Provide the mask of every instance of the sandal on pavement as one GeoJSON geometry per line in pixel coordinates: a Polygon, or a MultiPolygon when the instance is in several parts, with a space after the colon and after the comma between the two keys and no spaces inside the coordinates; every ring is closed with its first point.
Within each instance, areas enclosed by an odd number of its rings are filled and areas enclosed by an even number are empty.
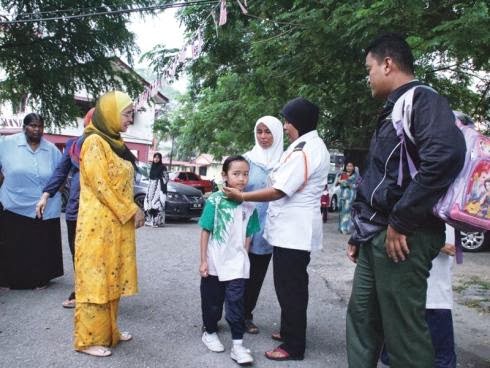
{"type": "Polygon", "coordinates": [[[132,340],[133,337],[132,336],[129,332],[125,331],[126,332],[121,332],[120,335],[120,341],[128,341],[132,340]]]}
{"type": "Polygon", "coordinates": [[[271,334],[271,338],[274,340],[282,342],[284,340],[280,333],[281,332],[276,332],[271,334]]]}
{"type": "Polygon", "coordinates": [[[244,321],[245,327],[245,331],[250,334],[258,334],[259,332],[259,331],[258,327],[254,324],[252,320],[248,319],[244,321]]]}
{"type": "Polygon", "coordinates": [[[111,350],[106,347],[102,346],[91,346],[87,348],[82,350],[75,350],[78,352],[86,354],[97,357],[106,357],[111,355],[112,354],[111,350]]]}
{"type": "Polygon", "coordinates": [[[280,347],[278,347],[270,351],[265,352],[265,355],[268,359],[277,361],[296,360],[303,360],[303,356],[291,356],[287,351],[280,347]]]}
{"type": "Polygon", "coordinates": [[[74,299],[68,299],[62,302],[62,307],[64,308],[68,308],[70,309],[75,308],[76,304],[76,300],[74,299]]]}

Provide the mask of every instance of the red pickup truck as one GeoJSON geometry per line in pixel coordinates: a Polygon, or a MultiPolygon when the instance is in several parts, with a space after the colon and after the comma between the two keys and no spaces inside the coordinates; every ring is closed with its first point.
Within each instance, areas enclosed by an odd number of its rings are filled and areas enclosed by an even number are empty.
{"type": "Polygon", "coordinates": [[[203,194],[212,191],[213,186],[211,180],[202,179],[199,175],[192,172],[184,171],[173,172],[169,173],[169,177],[171,181],[177,182],[192,186],[200,190],[203,194]]]}

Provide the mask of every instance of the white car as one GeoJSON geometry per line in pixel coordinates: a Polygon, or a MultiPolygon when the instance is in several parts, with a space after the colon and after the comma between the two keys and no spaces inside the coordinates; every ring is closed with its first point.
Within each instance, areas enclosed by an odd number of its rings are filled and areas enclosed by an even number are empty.
{"type": "Polygon", "coordinates": [[[341,191],[340,185],[335,186],[335,182],[336,183],[339,176],[340,176],[341,172],[336,172],[338,173],[329,173],[328,176],[328,187],[329,191],[330,203],[329,211],[331,212],[335,212],[339,210],[340,191],[341,191]]]}

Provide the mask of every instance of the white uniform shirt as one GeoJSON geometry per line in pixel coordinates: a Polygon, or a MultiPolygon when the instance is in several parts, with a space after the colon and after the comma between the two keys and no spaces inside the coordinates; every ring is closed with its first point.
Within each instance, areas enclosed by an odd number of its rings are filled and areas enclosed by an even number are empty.
{"type": "Polygon", "coordinates": [[[272,171],[269,178],[272,187],[287,194],[283,198],[270,202],[265,225],[264,238],[273,246],[291,249],[310,251],[322,248],[323,230],[320,211],[320,196],[327,182],[330,160],[330,155],[323,141],[315,130],[301,136],[291,144],[283,154],[279,163],[272,171]],[[301,142],[306,142],[301,150],[294,150],[301,142]],[[305,171],[307,180],[305,184],[305,171]]]}
{"type": "MultiPolygon", "coordinates": [[[[452,272],[453,258],[455,257],[440,252],[436,258],[432,262],[432,266],[428,280],[427,298],[426,305],[426,309],[453,309],[452,272]]],[[[446,244],[455,244],[454,233],[454,228],[453,228],[446,224],[446,244]]]]}

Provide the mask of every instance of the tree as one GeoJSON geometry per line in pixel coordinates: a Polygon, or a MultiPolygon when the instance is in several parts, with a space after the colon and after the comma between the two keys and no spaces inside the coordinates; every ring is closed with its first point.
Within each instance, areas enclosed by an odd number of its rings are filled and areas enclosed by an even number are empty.
{"type": "Polygon", "coordinates": [[[366,148],[376,123],[375,119],[381,103],[373,100],[367,87],[363,48],[379,33],[385,31],[397,31],[406,35],[417,59],[416,74],[419,79],[432,85],[442,94],[448,97],[453,108],[469,112],[475,119],[488,119],[490,110],[490,20],[488,2],[480,0],[447,0],[443,1],[417,0],[406,2],[382,0],[373,1],[361,0],[342,2],[331,0],[280,0],[273,2],[249,2],[249,16],[244,16],[234,2],[228,6],[228,24],[218,28],[208,16],[209,8],[186,8],[180,12],[180,19],[191,33],[204,24],[204,38],[206,42],[203,55],[188,68],[192,79],[190,91],[183,101],[180,116],[180,147],[220,155],[245,151],[253,144],[252,130],[257,117],[270,114],[275,115],[286,101],[299,95],[309,98],[320,106],[322,113],[318,129],[329,147],[346,148],[366,148]]]}
{"type": "Polygon", "coordinates": [[[33,107],[44,116],[48,125],[63,126],[82,114],[74,103],[74,94],[77,90],[84,89],[91,95],[96,96],[109,89],[124,87],[134,97],[140,87],[134,76],[117,68],[113,68],[111,61],[114,56],[125,56],[131,64],[133,52],[137,51],[134,42],[134,36],[126,27],[128,14],[112,14],[69,19],[65,18],[44,21],[39,18],[61,17],[85,13],[126,9],[150,4],[150,0],[135,0],[130,3],[120,0],[105,1],[101,0],[1,0],[0,5],[9,14],[0,20],[33,20],[35,21],[0,25],[0,66],[6,74],[6,78],[0,83],[0,100],[20,101],[27,96],[33,107]]]}

